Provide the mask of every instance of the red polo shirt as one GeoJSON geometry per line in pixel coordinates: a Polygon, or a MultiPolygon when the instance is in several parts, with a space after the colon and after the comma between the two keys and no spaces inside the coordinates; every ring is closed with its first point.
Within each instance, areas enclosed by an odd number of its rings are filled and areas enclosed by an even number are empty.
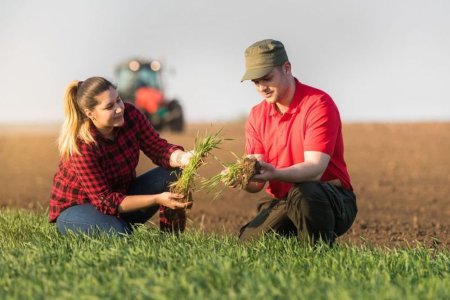
{"type": "MultiPolygon", "coordinates": [[[[338,109],[331,97],[321,90],[302,84],[296,78],[296,90],[292,101],[287,112],[282,115],[276,108],[275,104],[271,104],[264,101],[253,107],[246,124],[246,144],[245,148],[246,154],[263,154],[265,161],[279,168],[287,167],[304,162],[304,151],[318,151],[330,155],[331,159],[320,181],[327,181],[339,178],[343,187],[352,190],[352,186],[344,158],[344,150],[341,121],[338,109]]],[[[293,183],[274,181],[270,181],[266,191],[275,198],[285,198],[293,183]]]]}

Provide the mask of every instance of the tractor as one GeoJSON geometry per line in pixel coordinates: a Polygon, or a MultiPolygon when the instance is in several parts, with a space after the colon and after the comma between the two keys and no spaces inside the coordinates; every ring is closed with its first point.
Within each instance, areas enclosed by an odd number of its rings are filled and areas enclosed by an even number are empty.
{"type": "Polygon", "coordinates": [[[168,129],[174,132],[182,132],[184,129],[184,119],[182,106],[177,99],[166,99],[164,92],[162,76],[162,67],[160,62],[156,60],[131,59],[118,65],[115,70],[115,74],[118,92],[120,97],[125,101],[133,103],[139,109],[143,112],[157,131],[168,129]]]}

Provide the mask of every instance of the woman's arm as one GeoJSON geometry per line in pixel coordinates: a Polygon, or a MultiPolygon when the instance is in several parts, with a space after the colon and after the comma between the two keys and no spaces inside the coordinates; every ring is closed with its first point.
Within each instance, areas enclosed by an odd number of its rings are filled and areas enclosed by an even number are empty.
{"type": "Polygon", "coordinates": [[[165,139],[161,137],[151,124],[148,118],[146,117],[132,105],[128,105],[128,107],[130,118],[134,120],[136,125],[134,130],[138,133],[140,150],[157,165],[167,168],[180,167],[180,164],[176,162],[175,157],[172,153],[179,151],[184,152],[181,146],[168,143],[165,139]]]}
{"type": "Polygon", "coordinates": [[[113,191],[108,184],[104,173],[97,156],[97,151],[91,147],[83,144],[81,148],[83,155],[72,156],[71,164],[82,184],[92,204],[100,211],[105,214],[112,215],[116,215],[120,213],[133,211],[155,205],[162,205],[173,209],[187,207],[190,203],[177,202],[184,197],[183,195],[166,192],[154,195],[126,195],[122,193],[113,191]]]}
{"type": "Polygon", "coordinates": [[[192,203],[190,202],[184,203],[178,202],[185,197],[180,194],[176,194],[168,192],[163,193],[154,195],[132,195],[126,196],[123,200],[119,205],[118,209],[119,213],[131,212],[139,209],[157,205],[161,205],[172,209],[181,208],[185,208],[192,203]]]}

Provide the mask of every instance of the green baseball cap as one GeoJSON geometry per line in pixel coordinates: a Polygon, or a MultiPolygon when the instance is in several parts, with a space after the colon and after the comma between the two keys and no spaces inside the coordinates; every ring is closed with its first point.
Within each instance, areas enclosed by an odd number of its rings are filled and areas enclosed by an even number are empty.
{"type": "Polygon", "coordinates": [[[279,41],[271,39],[265,39],[257,42],[248,47],[245,51],[245,59],[246,71],[241,80],[241,82],[247,80],[252,80],[257,79],[263,77],[269,73],[274,67],[279,66],[283,64],[288,61],[288,57],[283,44],[279,41]]]}

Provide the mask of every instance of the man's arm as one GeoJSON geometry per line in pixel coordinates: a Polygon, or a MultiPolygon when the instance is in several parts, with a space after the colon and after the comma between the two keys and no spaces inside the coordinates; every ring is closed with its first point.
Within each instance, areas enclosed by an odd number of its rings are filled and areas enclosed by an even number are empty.
{"type": "Polygon", "coordinates": [[[274,180],[295,183],[307,181],[319,181],[326,169],[330,160],[330,156],[324,153],[315,151],[304,151],[304,162],[283,168],[276,168],[271,164],[260,161],[261,167],[261,173],[253,176],[253,180],[266,182],[264,181],[274,180]]]}

